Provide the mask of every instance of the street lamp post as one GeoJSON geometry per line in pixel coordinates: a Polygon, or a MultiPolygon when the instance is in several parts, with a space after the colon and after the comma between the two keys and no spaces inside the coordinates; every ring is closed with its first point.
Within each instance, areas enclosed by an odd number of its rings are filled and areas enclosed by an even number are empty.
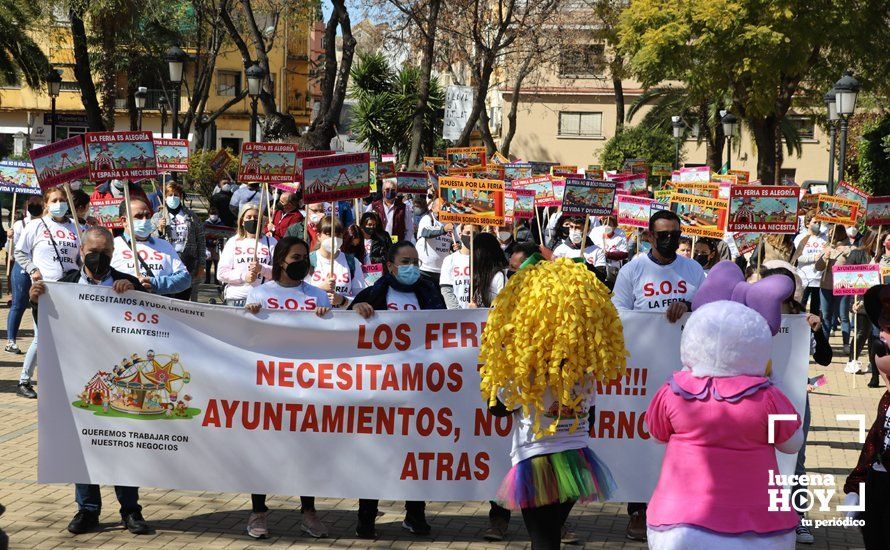
{"type": "Polygon", "coordinates": [[[142,129],[142,123],[143,109],[145,108],[147,92],[147,87],[138,87],[137,91],[134,94],[134,101],[138,114],[138,122],[137,126],[139,131],[143,130],[142,129]]]}
{"type": "Polygon", "coordinates": [[[47,76],[46,81],[47,79],[48,92],[51,98],[51,143],[55,142],[56,138],[56,100],[60,92],[62,79],[60,73],[54,68],[52,68],[47,76]]]}
{"type": "Polygon", "coordinates": [[[258,120],[257,107],[257,103],[262,90],[263,81],[267,73],[257,64],[255,63],[246,70],[246,74],[248,82],[248,93],[251,98],[251,114],[249,136],[250,142],[255,142],[257,137],[257,124],[258,120]]]}
{"type": "Polygon", "coordinates": [[[672,127],[675,140],[675,155],[674,168],[675,170],[679,169],[680,143],[685,127],[685,125],[680,116],[672,116],[672,127]]]}
{"type": "Polygon", "coordinates": [[[848,123],[849,118],[854,111],[857,96],[859,89],[859,82],[852,76],[852,71],[848,70],[840,80],[834,86],[837,113],[840,118],[840,153],[838,177],[838,182],[843,181],[845,175],[846,155],[846,146],[848,123]]]}
{"type": "Polygon", "coordinates": [[[829,129],[829,140],[830,138],[829,148],[828,187],[829,194],[833,194],[835,185],[834,166],[837,121],[839,117],[837,111],[835,90],[831,89],[824,97],[824,101],[827,109],[827,118],[829,129]]]}
{"type": "Polygon", "coordinates": [[[170,81],[173,85],[172,126],[172,138],[178,138],[179,125],[178,115],[180,99],[179,97],[184,64],[187,59],[187,54],[180,48],[174,45],[166,51],[165,59],[168,62],[170,81]]]}
{"type": "Polygon", "coordinates": [[[722,116],[721,120],[727,144],[727,174],[731,167],[731,158],[732,154],[731,147],[731,142],[739,125],[738,118],[730,112],[725,112],[722,116]]]}
{"type": "Polygon", "coordinates": [[[167,113],[167,108],[168,104],[165,96],[163,95],[158,97],[157,103],[160,111],[161,119],[160,123],[161,125],[161,136],[163,139],[164,135],[167,113]]]}

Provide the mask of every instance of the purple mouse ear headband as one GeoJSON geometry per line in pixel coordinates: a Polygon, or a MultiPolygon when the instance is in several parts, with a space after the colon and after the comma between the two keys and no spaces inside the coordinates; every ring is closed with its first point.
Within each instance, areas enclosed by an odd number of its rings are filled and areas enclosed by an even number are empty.
{"type": "Polygon", "coordinates": [[[747,283],[741,270],[733,261],[721,261],[711,269],[705,281],[695,294],[692,306],[693,311],[709,303],[722,300],[728,300],[740,303],[756,311],[766,319],[772,334],[776,335],[781,325],[781,304],[794,293],[795,283],[789,277],[778,275],[767,277],[753,284],[747,283]]]}

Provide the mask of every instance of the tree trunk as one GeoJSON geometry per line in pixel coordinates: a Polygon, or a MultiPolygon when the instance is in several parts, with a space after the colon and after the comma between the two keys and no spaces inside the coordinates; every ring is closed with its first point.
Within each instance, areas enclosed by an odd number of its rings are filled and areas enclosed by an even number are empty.
{"type": "Polygon", "coordinates": [[[777,174],[776,167],[776,129],[779,124],[774,114],[766,117],[750,118],[748,120],[754,139],[757,151],[757,178],[764,184],[771,184],[775,182],[777,174]]]}
{"type": "Polygon", "coordinates": [[[534,50],[530,50],[519,69],[511,91],[511,95],[510,108],[507,116],[508,126],[503,136],[501,146],[501,154],[509,158],[511,144],[517,129],[517,113],[521,90],[522,83],[531,71],[531,63],[536,53],[534,50]]]}
{"type": "Polygon", "coordinates": [[[128,113],[130,131],[137,131],[139,128],[139,112],[135,104],[135,97],[134,95],[138,87],[132,82],[128,80],[126,104],[128,113]]]}
{"type": "Polygon", "coordinates": [[[710,104],[706,103],[699,107],[698,117],[699,116],[700,131],[705,136],[706,146],[706,161],[711,171],[719,173],[724,165],[725,136],[722,125],[718,120],[713,129],[710,126],[709,119],[710,104]]]}
{"type": "Polygon", "coordinates": [[[780,125],[778,122],[775,128],[775,148],[776,152],[775,159],[775,178],[774,182],[777,186],[782,184],[781,177],[781,169],[783,164],[784,156],[783,143],[780,125]]]}
{"type": "Polygon", "coordinates": [[[613,71],[612,81],[614,91],[616,114],[616,120],[615,133],[616,135],[623,130],[625,121],[625,102],[623,88],[623,83],[619,73],[617,74],[613,71]]]}
{"type": "Polygon", "coordinates": [[[465,147],[469,145],[471,134],[481,114],[484,109],[491,77],[494,67],[494,59],[492,54],[486,54],[481,61],[481,66],[479,70],[475,84],[475,93],[473,105],[466,124],[456,144],[459,147],[465,147]]]}
{"type": "Polygon", "coordinates": [[[412,126],[410,148],[408,159],[408,168],[416,168],[419,161],[422,146],[425,123],[425,118],[429,96],[432,66],[433,62],[436,33],[441,0],[430,0],[427,21],[425,43],[421,63],[421,70],[417,101],[415,105],[412,126]]]}
{"type": "Polygon", "coordinates": [[[98,100],[95,86],[92,79],[87,39],[84,22],[80,14],[74,9],[69,9],[69,16],[71,23],[71,30],[75,63],[73,71],[80,89],[81,98],[88,122],[89,130],[95,132],[101,132],[106,130],[98,100]]]}
{"type": "Polygon", "coordinates": [[[110,131],[115,130],[117,70],[115,59],[115,53],[117,46],[116,38],[118,30],[115,26],[118,22],[107,16],[93,22],[95,26],[94,32],[100,35],[100,45],[97,52],[97,58],[96,70],[99,80],[99,94],[103,120],[106,128],[110,131]]]}
{"type": "Polygon", "coordinates": [[[480,131],[482,140],[486,147],[486,152],[487,158],[491,158],[497,148],[490,130],[490,119],[488,115],[487,109],[483,109],[480,114],[479,121],[480,119],[480,131]]]}

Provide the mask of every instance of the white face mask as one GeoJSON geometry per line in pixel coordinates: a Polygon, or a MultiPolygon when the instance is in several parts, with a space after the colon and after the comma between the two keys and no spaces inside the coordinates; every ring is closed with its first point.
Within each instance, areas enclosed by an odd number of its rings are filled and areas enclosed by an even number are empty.
{"type": "Polygon", "coordinates": [[[614,232],[614,228],[608,225],[604,227],[604,235],[608,236],[612,236],[614,232]]]}
{"type": "Polygon", "coordinates": [[[320,242],[320,247],[329,254],[333,254],[334,252],[339,251],[343,243],[342,238],[336,237],[333,238],[329,237],[324,237],[320,242]]]}
{"type": "Polygon", "coordinates": [[[322,212],[314,212],[310,211],[309,217],[309,221],[312,223],[317,223],[324,217],[324,213],[322,212]]]}
{"type": "Polygon", "coordinates": [[[498,234],[498,238],[501,242],[505,242],[509,240],[512,236],[512,233],[509,231],[499,231],[498,234]]]}
{"type": "Polygon", "coordinates": [[[70,189],[73,191],[80,190],[82,186],[82,182],[80,180],[76,180],[69,183],[70,189]]]}
{"type": "Polygon", "coordinates": [[[578,229],[570,229],[569,233],[569,237],[572,243],[576,245],[580,244],[582,240],[582,231],[578,229]]]}
{"type": "Polygon", "coordinates": [[[855,227],[850,227],[846,229],[846,233],[848,238],[851,239],[855,238],[858,234],[858,229],[855,227]]]}
{"type": "Polygon", "coordinates": [[[124,181],[122,180],[112,180],[112,184],[115,188],[119,190],[123,190],[124,188],[124,181]]]}
{"type": "Polygon", "coordinates": [[[828,224],[824,223],[821,223],[820,228],[820,233],[827,233],[827,232],[829,228],[828,224]]]}

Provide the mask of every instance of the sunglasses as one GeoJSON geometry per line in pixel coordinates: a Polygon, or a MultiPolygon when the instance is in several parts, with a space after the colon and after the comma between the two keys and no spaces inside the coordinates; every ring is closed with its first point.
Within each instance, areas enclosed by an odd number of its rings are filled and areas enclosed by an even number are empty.
{"type": "Polygon", "coordinates": [[[655,232],[656,239],[666,239],[674,237],[678,237],[682,234],[680,230],[676,230],[672,231],[659,231],[655,232]]]}

